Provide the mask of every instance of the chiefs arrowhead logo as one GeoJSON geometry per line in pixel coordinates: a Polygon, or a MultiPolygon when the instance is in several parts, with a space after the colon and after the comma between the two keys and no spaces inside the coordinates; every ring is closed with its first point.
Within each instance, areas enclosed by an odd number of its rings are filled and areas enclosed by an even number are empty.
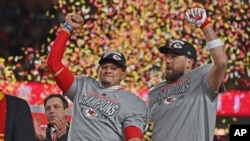
{"type": "Polygon", "coordinates": [[[182,49],[183,48],[181,44],[177,43],[173,45],[173,48],[177,48],[182,49]]]}
{"type": "Polygon", "coordinates": [[[97,115],[96,111],[91,108],[90,108],[85,111],[85,112],[87,116],[93,116],[91,117],[96,116],[97,116],[97,115]]]}
{"type": "Polygon", "coordinates": [[[164,101],[164,103],[169,104],[176,100],[176,98],[171,96],[169,97],[167,97],[164,101]]]}

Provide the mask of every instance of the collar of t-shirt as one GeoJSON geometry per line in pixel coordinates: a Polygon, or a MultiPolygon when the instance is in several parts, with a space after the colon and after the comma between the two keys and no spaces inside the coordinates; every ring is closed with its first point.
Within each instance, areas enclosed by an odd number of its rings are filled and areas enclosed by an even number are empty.
{"type": "MultiPolygon", "coordinates": [[[[112,91],[117,90],[123,87],[120,85],[116,85],[106,88],[107,91],[112,91]]],[[[101,87],[105,88],[104,87],[101,83],[99,83],[101,87]]]]}

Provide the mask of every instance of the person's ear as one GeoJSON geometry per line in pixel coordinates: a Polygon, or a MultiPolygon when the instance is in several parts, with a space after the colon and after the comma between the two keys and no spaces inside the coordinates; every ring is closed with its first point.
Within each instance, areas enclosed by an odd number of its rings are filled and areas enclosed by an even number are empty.
{"type": "Polygon", "coordinates": [[[123,81],[126,77],[126,71],[122,71],[121,78],[123,81]]]}
{"type": "Polygon", "coordinates": [[[65,108],[64,111],[65,111],[65,115],[66,117],[69,113],[69,108],[65,108]]]}
{"type": "Polygon", "coordinates": [[[100,68],[100,64],[97,69],[97,73],[98,75],[100,68]]]}
{"type": "Polygon", "coordinates": [[[184,68],[191,70],[193,68],[194,60],[192,59],[187,59],[186,63],[186,67],[184,68]]]}

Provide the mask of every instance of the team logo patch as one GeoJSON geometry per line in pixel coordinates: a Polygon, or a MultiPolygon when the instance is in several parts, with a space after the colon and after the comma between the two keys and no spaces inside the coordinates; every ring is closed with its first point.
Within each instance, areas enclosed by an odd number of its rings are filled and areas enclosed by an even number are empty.
{"type": "Polygon", "coordinates": [[[176,42],[173,46],[173,48],[179,48],[179,49],[183,48],[181,44],[177,43],[176,42]]]}
{"type": "Polygon", "coordinates": [[[113,55],[113,59],[117,60],[121,60],[121,57],[115,54],[113,55]]]}
{"type": "Polygon", "coordinates": [[[85,111],[86,115],[92,117],[97,116],[97,115],[96,111],[91,108],[90,108],[85,111]]]}
{"type": "Polygon", "coordinates": [[[169,104],[176,100],[176,98],[171,96],[169,97],[167,97],[164,101],[165,104],[169,104]]]}

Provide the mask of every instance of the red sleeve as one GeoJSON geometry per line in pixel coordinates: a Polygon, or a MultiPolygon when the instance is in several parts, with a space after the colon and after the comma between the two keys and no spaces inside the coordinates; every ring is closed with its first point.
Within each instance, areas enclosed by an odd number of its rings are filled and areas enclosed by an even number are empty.
{"type": "Polygon", "coordinates": [[[62,62],[61,63],[63,57],[69,35],[66,31],[61,30],[55,40],[49,53],[47,60],[47,65],[54,77],[57,84],[62,90],[63,92],[67,92],[72,83],[73,83],[74,77],[73,73],[68,70],[68,68],[63,65],[62,62]]]}
{"type": "Polygon", "coordinates": [[[125,140],[128,141],[133,138],[137,138],[142,139],[142,134],[141,130],[137,127],[133,126],[129,126],[124,129],[125,135],[125,140]]]}

